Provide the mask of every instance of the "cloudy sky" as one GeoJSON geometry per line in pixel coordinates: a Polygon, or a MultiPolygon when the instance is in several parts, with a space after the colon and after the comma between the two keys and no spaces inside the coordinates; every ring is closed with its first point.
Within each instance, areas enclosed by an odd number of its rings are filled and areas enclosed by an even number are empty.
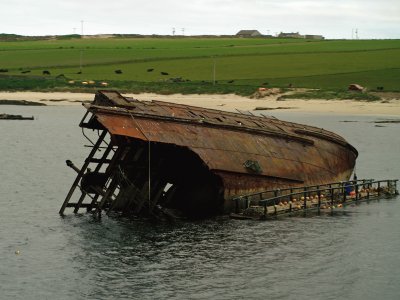
{"type": "Polygon", "coordinates": [[[194,35],[207,34],[234,34],[241,29],[256,29],[265,34],[275,34],[281,32],[299,32],[303,34],[321,34],[328,38],[352,38],[352,33],[357,28],[359,38],[400,38],[400,0],[235,0],[95,0],[1,0],[0,18],[1,17],[0,33],[11,33],[25,35],[56,35],[76,33],[80,34],[82,29],[84,34],[114,33],[162,34],[171,34],[174,27],[176,34],[194,35]]]}

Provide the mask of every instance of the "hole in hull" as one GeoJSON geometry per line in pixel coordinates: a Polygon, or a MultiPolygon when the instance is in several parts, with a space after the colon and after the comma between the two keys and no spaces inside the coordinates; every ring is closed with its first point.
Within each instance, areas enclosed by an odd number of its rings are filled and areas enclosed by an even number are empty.
{"type": "Polygon", "coordinates": [[[113,210],[135,215],[152,215],[156,211],[171,210],[178,211],[179,215],[191,218],[199,218],[223,213],[223,191],[221,179],[210,171],[205,163],[201,160],[199,156],[189,149],[172,144],[150,143],[138,140],[132,140],[128,143],[120,146],[126,149],[125,153],[113,170],[117,175],[114,180],[118,180],[119,191],[110,206],[113,210]]]}

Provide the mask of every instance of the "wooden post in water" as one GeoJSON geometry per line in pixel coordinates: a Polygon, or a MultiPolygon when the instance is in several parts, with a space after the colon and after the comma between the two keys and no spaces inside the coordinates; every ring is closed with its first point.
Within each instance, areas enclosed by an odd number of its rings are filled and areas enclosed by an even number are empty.
{"type": "MultiPolygon", "coordinates": [[[[279,194],[279,192],[278,194],[279,190],[275,190],[274,193],[274,197],[277,198],[279,194]]],[[[275,206],[277,203],[277,199],[275,199],[274,202],[275,206]]]]}
{"type": "Polygon", "coordinates": [[[317,196],[318,198],[318,214],[320,214],[321,199],[321,192],[318,186],[317,196]]]}
{"type": "Polygon", "coordinates": [[[380,181],[378,181],[378,190],[377,188],[378,198],[380,195],[380,181]]]}
{"type": "Polygon", "coordinates": [[[358,201],[359,196],[358,185],[359,184],[355,184],[355,193],[356,201],[358,201]]]}

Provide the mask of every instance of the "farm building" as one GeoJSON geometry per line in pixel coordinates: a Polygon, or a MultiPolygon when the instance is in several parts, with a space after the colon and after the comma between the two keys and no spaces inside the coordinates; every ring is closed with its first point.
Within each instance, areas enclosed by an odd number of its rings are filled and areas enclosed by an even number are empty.
{"type": "Polygon", "coordinates": [[[243,37],[260,37],[263,35],[257,30],[240,30],[236,35],[236,36],[243,37]]]}
{"type": "Polygon", "coordinates": [[[326,39],[321,35],[305,35],[305,39],[310,39],[321,40],[326,39]]]}
{"type": "Polygon", "coordinates": [[[304,38],[304,36],[299,34],[299,32],[285,33],[281,32],[278,36],[280,38],[304,38]]]}

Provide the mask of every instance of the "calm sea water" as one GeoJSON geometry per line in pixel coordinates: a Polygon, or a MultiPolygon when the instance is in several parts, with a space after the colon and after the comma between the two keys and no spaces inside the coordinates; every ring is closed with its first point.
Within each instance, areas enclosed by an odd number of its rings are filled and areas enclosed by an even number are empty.
{"type": "MultiPolygon", "coordinates": [[[[0,202],[0,299],[274,299],[400,299],[400,198],[382,200],[347,208],[345,212],[333,216],[295,217],[274,221],[261,222],[232,220],[223,217],[209,220],[174,224],[155,224],[142,221],[107,217],[97,220],[86,214],[60,217],[58,211],[74,178],[73,172],[65,166],[65,160],[70,159],[80,166],[89,151],[77,125],[84,112],[82,107],[33,107],[1,106],[1,112],[36,116],[35,121],[0,121],[1,153],[0,202]]],[[[340,133],[360,151],[357,167],[358,178],[400,178],[400,124],[388,124],[378,128],[371,122],[382,118],[375,116],[352,116],[322,115],[276,112],[275,117],[318,126],[340,133]]]]}

